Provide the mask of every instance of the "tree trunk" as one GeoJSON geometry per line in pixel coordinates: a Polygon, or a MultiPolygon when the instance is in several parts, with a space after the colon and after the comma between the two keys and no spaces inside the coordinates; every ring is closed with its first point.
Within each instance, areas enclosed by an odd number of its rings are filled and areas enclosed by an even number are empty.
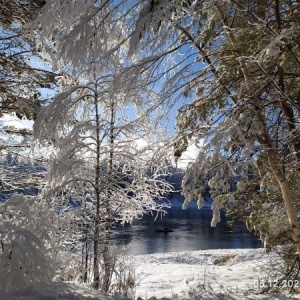
{"type": "Polygon", "coordinates": [[[297,254],[300,259],[300,230],[299,221],[297,215],[296,208],[294,204],[293,195],[291,191],[291,189],[287,180],[283,173],[278,167],[275,160],[274,156],[271,150],[270,149],[271,153],[268,153],[268,158],[269,164],[274,175],[280,187],[285,206],[292,235],[297,250],[297,254]]]}
{"type": "Polygon", "coordinates": [[[103,245],[103,252],[104,272],[103,282],[102,284],[101,291],[106,293],[109,289],[111,282],[111,278],[113,270],[114,263],[113,262],[113,257],[111,257],[110,250],[110,225],[111,223],[108,216],[106,217],[107,219],[105,225],[105,235],[103,245]]]}
{"type": "MultiPolygon", "coordinates": [[[[88,268],[88,230],[87,226],[88,226],[87,222],[86,217],[84,217],[82,227],[82,237],[83,241],[82,248],[82,280],[84,283],[88,283],[87,282],[88,274],[87,276],[88,268]]],[[[86,198],[85,200],[84,208],[86,212],[86,198]]]]}
{"type": "Polygon", "coordinates": [[[98,253],[99,245],[99,217],[98,219],[97,217],[98,221],[95,222],[94,239],[94,252],[93,269],[94,277],[93,281],[94,287],[97,291],[99,288],[99,282],[100,278],[99,265],[98,253]]]}
{"type": "Polygon", "coordinates": [[[88,277],[88,256],[89,258],[88,249],[88,243],[86,239],[85,250],[85,264],[84,275],[83,282],[86,283],[87,283],[88,277]]]}
{"type": "Polygon", "coordinates": [[[98,104],[98,95],[95,90],[95,109],[96,131],[96,154],[95,177],[95,183],[96,205],[95,225],[94,232],[94,255],[93,266],[94,280],[93,278],[94,288],[98,291],[100,283],[99,260],[99,246],[100,224],[100,143],[101,145],[100,136],[100,122],[98,104]]]}
{"type": "Polygon", "coordinates": [[[108,185],[107,194],[106,208],[105,229],[105,234],[103,251],[104,271],[104,275],[102,289],[103,292],[108,292],[111,282],[112,273],[114,268],[114,259],[109,252],[110,250],[110,243],[111,227],[112,223],[110,207],[111,195],[111,191],[113,187],[113,173],[114,143],[114,136],[115,114],[115,104],[113,99],[111,105],[110,128],[109,134],[110,142],[108,174],[108,178],[107,187],[108,185]]]}

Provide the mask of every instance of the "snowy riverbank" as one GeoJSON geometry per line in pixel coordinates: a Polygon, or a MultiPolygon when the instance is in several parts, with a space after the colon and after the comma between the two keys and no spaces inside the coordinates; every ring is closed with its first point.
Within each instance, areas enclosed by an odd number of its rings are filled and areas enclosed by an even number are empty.
{"type": "Polygon", "coordinates": [[[137,267],[137,277],[141,279],[136,289],[136,298],[149,299],[150,297],[174,299],[299,299],[297,298],[291,298],[281,295],[280,298],[273,298],[269,296],[262,296],[252,295],[247,297],[243,295],[252,289],[252,293],[258,293],[258,278],[263,279],[265,275],[262,271],[262,267],[272,258],[265,254],[264,249],[229,249],[227,250],[208,250],[188,252],[156,254],[150,255],[136,256],[135,260],[137,267]],[[227,262],[221,262],[222,259],[230,257],[227,262]]]}
{"type": "MultiPolygon", "coordinates": [[[[300,299],[300,296],[276,295],[265,296],[261,295],[253,295],[259,291],[257,285],[259,279],[263,279],[265,275],[262,271],[263,265],[267,264],[272,257],[266,255],[264,249],[228,249],[226,250],[206,250],[187,252],[154,254],[148,255],[141,255],[132,257],[132,262],[136,268],[136,272],[137,286],[134,292],[135,299],[152,300],[162,298],[166,300],[185,299],[195,300],[206,299],[224,299],[228,300],[253,299],[300,299]],[[244,295],[251,290],[252,295],[244,295]],[[226,261],[222,262],[225,257],[230,258],[226,261]]],[[[31,292],[24,293],[22,297],[18,296],[0,294],[0,300],[17,300],[21,299],[32,300],[78,300],[82,299],[99,300],[111,300],[122,299],[119,297],[105,296],[85,286],[72,283],[57,283],[51,285],[37,293],[31,292]]]]}

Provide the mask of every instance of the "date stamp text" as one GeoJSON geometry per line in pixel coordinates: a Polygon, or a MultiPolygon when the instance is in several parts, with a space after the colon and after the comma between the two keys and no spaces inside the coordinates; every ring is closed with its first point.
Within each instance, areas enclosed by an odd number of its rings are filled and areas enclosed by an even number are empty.
{"type": "Polygon", "coordinates": [[[300,286],[300,280],[280,280],[282,281],[274,280],[262,280],[256,279],[258,280],[254,280],[253,285],[254,283],[254,288],[258,289],[265,288],[299,288],[300,286]]]}

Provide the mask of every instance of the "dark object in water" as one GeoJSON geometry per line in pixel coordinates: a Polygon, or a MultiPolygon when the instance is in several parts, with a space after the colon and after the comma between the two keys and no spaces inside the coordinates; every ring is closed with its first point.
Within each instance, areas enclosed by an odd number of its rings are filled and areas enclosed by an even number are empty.
{"type": "Polygon", "coordinates": [[[161,228],[163,229],[155,229],[155,232],[163,232],[164,233],[173,232],[173,229],[165,228],[161,228]]]}

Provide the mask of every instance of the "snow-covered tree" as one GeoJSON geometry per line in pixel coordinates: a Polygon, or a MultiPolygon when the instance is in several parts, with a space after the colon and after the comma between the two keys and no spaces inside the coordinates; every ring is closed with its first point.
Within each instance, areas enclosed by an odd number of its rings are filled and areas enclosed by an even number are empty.
{"type": "MultiPolygon", "coordinates": [[[[9,199],[1,209],[1,256],[1,290],[6,291],[13,291],[26,289],[29,286],[42,282],[46,282],[50,280],[51,266],[47,259],[47,253],[42,240],[43,235],[48,235],[48,230],[43,223],[45,220],[40,219],[40,224],[31,220],[32,215],[33,205],[26,199],[22,196],[16,195],[9,199]]],[[[32,217],[35,218],[36,214],[32,217]]]]}
{"type": "Polygon", "coordinates": [[[143,212],[155,210],[159,212],[163,208],[154,201],[172,189],[169,184],[163,180],[168,168],[163,163],[168,155],[161,142],[153,140],[155,133],[151,127],[154,111],[159,105],[156,93],[149,88],[148,75],[146,70],[139,74],[140,66],[131,67],[126,57],[129,19],[125,22],[123,13],[119,18],[114,12],[124,4],[118,4],[113,8],[109,2],[104,3],[75,1],[71,9],[67,3],[58,4],[50,1],[45,8],[46,15],[42,15],[40,20],[53,16],[58,12],[61,24],[54,28],[41,26],[41,31],[49,41],[52,36],[53,44],[49,43],[45,47],[58,68],[66,69],[72,79],[68,84],[67,77],[62,78],[63,91],[40,114],[35,125],[37,137],[42,141],[46,139],[51,140],[55,154],[48,178],[48,184],[45,191],[54,192],[70,191],[84,202],[87,197],[95,204],[92,219],[93,239],[93,267],[95,287],[107,291],[110,284],[112,268],[109,255],[110,239],[110,228],[113,222],[118,221],[125,223],[142,216],[143,212]],[[103,241],[103,275],[100,283],[99,265],[100,261],[100,242],[103,241]],[[146,146],[139,146],[139,142],[143,142],[146,146]]]}
{"type": "Polygon", "coordinates": [[[22,1],[15,0],[11,1],[1,1],[0,15],[0,55],[0,64],[1,68],[0,81],[0,91],[1,95],[0,106],[0,117],[4,114],[11,114],[15,113],[20,118],[34,119],[40,104],[41,95],[40,88],[49,88],[53,87],[55,80],[55,74],[39,66],[37,62],[39,61],[39,54],[34,45],[35,36],[32,34],[32,30],[26,29],[26,24],[34,19],[38,12],[44,4],[44,1],[38,1],[34,0],[22,1]]]}
{"type": "MultiPolygon", "coordinates": [[[[182,19],[176,25],[194,48],[198,49],[199,55],[207,65],[206,69],[202,68],[201,75],[188,85],[189,92],[193,94],[195,99],[192,103],[181,109],[178,115],[180,151],[185,151],[188,136],[198,139],[206,139],[195,163],[190,165],[184,180],[184,192],[187,202],[201,196],[201,189],[197,189],[197,183],[201,177],[211,173],[211,178],[209,182],[214,200],[213,206],[214,214],[212,225],[216,224],[220,218],[218,210],[227,202],[234,201],[229,184],[230,177],[234,177],[238,181],[237,190],[246,191],[248,181],[256,175],[257,185],[269,176],[275,179],[279,188],[281,198],[285,207],[285,211],[281,210],[284,218],[286,214],[297,252],[300,253],[299,238],[300,234],[296,206],[295,190],[289,179],[298,168],[299,162],[297,118],[298,105],[297,82],[299,62],[297,58],[297,44],[298,36],[295,30],[297,26],[294,22],[298,4],[274,1],[263,4],[257,1],[250,1],[247,7],[235,1],[212,2],[210,6],[207,1],[198,1],[199,14],[189,16],[190,27],[184,25],[182,19]],[[258,164],[262,156],[265,160],[264,169],[258,164]],[[252,173],[254,167],[258,168],[258,172],[252,173]]],[[[251,195],[245,201],[251,201],[251,195]]],[[[260,193],[257,188],[253,193],[260,193]]]]}
{"type": "Polygon", "coordinates": [[[3,193],[1,197],[7,197],[13,192],[15,193],[11,196],[0,205],[0,264],[1,290],[5,292],[22,292],[28,288],[39,287],[43,284],[48,283],[56,274],[58,255],[62,248],[60,247],[63,243],[64,237],[57,236],[57,228],[61,226],[63,219],[55,212],[54,207],[49,201],[45,201],[37,195],[37,189],[40,189],[45,169],[37,166],[28,167],[30,163],[23,163],[19,162],[9,162],[17,168],[14,173],[6,170],[6,177],[9,172],[10,178],[6,181],[12,183],[9,187],[8,194],[3,193]],[[23,179],[27,173],[27,180],[23,179]]]}
{"type": "Polygon", "coordinates": [[[80,214],[84,211],[84,203],[89,199],[94,205],[94,211],[92,211],[91,226],[93,228],[94,282],[97,289],[101,283],[101,289],[108,291],[111,269],[109,258],[110,229],[114,221],[119,221],[123,223],[130,222],[135,218],[139,218],[147,211],[164,209],[154,201],[160,198],[171,189],[169,184],[163,180],[168,167],[162,164],[167,154],[165,150],[161,150],[156,140],[156,147],[148,136],[153,134],[145,124],[151,120],[143,118],[135,119],[123,112],[128,108],[133,112],[132,108],[135,103],[127,102],[128,99],[134,100],[133,95],[124,91],[122,86],[114,84],[113,78],[106,76],[93,82],[88,82],[84,85],[72,86],[69,90],[58,95],[51,104],[41,112],[35,124],[36,134],[42,142],[45,137],[52,141],[53,153],[49,153],[49,158],[52,162],[49,171],[44,193],[46,197],[50,195],[64,193],[66,200],[71,196],[81,203],[80,214]],[[99,250],[101,241],[103,241],[104,280],[99,284],[99,250]],[[139,146],[139,140],[146,142],[146,146],[139,146]]]}
{"type": "Polygon", "coordinates": [[[45,2],[38,0],[27,0],[25,1],[13,0],[11,1],[0,1],[0,7],[0,76],[0,145],[1,192],[10,194],[28,182],[30,183],[30,177],[36,173],[33,168],[30,176],[29,170],[23,171],[27,168],[31,168],[29,162],[25,167],[23,163],[19,164],[11,164],[4,161],[6,156],[11,156],[17,159],[27,157],[24,161],[32,158],[30,151],[32,143],[32,131],[29,126],[23,125],[21,120],[34,120],[41,103],[48,96],[42,95],[42,90],[55,87],[55,74],[49,70],[45,70],[44,66],[38,51],[33,44],[36,37],[33,30],[27,28],[27,24],[34,19],[45,2]],[[15,181],[10,179],[15,177],[15,181]],[[23,180],[20,179],[24,175],[23,180]]]}
{"type": "MultiPolygon", "coordinates": [[[[134,140],[138,139],[139,135],[135,134],[137,123],[121,112],[121,109],[130,111],[134,106],[141,107],[137,90],[143,87],[136,78],[127,76],[126,64],[123,46],[128,38],[126,26],[111,11],[115,9],[108,1],[79,1],[67,2],[47,1],[37,22],[42,39],[38,47],[50,55],[55,69],[65,71],[73,77],[69,83],[66,76],[61,78],[63,90],[40,115],[35,126],[39,140],[50,139],[55,151],[51,156],[52,160],[45,192],[46,197],[56,193],[68,199],[71,195],[80,203],[79,216],[94,234],[85,234],[85,266],[83,272],[83,280],[87,281],[87,263],[90,244],[93,243],[93,279],[95,287],[108,291],[112,268],[109,256],[110,230],[112,223],[119,217],[125,222],[141,215],[142,211],[156,207],[154,200],[168,185],[159,186],[160,179],[154,170],[152,180],[140,185],[144,173],[150,166],[136,164],[133,158],[140,151],[133,147],[134,140]],[[104,275],[100,283],[99,263],[101,258],[100,246],[102,246],[104,275]],[[142,191],[148,185],[152,187],[147,192],[142,191]],[[133,193],[134,186],[139,188],[133,193]],[[103,246],[98,242],[102,240],[103,246]]],[[[152,96],[145,89],[143,97],[152,96]]],[[[144,100],[145,108],[149,107],[144,100]]]]}

